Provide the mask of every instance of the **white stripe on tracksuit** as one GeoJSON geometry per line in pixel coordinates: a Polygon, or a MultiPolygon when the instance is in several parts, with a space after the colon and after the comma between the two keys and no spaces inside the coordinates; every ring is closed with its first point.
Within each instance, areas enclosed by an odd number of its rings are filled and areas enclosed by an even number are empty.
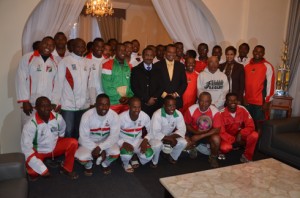
{"type": "MultiPolygon", "coordinates": [[[[75,157],[81,161],[91,161],[93,158],[91,154],[92,150],[98,146],[100,147],[101,151],[105,150],[107,157],[110,155],[119,155],[120,153],[117,143],[119,137],[120,129],[120,123],[119,116],[114,111],[110,109],[105,116],[99,116],[97,113],[96,108],[92,108],[83,114],[81,119],[80,126],[79,143],[80,145],[78,149],[75,154],[75,157]]],[[[110,162],[107,158],[102,164],[103,167],[106,167],[110,165],[111,161],[110,162]]]]}
{"type": "Polygon", "coordinates": [[[182,115],[177,109],[176,112],[177,116],[170,115],[166,114],[164,118],[162,115],[161,109],[159,109],[153,114],[151,122],[151,129],[150,138],[151,136],[150,144],[152,147],[154,151],[154,156],[152,160],[153,164],[157,164],[159,160],[159,156],[163,146],[163,144],[161,140],[166,136],[173,134],[178,134],[180,136],[177,140],[177,145],[175,146],[170,154],[173,159],[177,160],[181,153],[185,148],[187,144],[187,141],[185,140],[186,126],[182,115]],[[173,130],[176,129],[175,131],[173,130]]]}
{"type": "MultiPolygon", "coordinates": [[[[132,121],[129,115],[129,110],[127,110],[119,115],[120,117],[120,129],[121,127],[120,138],[118,144],[121,148],[124,142],[126,142],[132,145],[134,149],[133,153],[136,153],[141,163],[141,164],[145,164],[151,160],[153,156],[147,158],[145,154],[141,153],[140,149],[140,145],[143,140],[142,135],[142,128],[145,127],[148,133],[149,131],[150,133],[150,119],[148,115],[142,111],[139,113],[139,117],[136,121],[132,121]]],[[[122,152],[120,156],[123,163],[124,167],[127,167],[133,155],[127,154],[122,154],[122,152]]],[[[148,139],[149,142],[151,136],[147,135],[146,135],[144,138],[148,139]]]]}

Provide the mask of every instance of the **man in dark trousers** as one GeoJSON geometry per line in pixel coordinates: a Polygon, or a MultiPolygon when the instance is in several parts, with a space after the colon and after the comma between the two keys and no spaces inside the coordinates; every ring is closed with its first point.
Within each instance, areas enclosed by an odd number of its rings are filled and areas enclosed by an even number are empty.
{"type": "Polygon", "coordinates": [[[177,99],[176,100],[177,108],[179,109],[183,106],[182,96],[187,86],[187,79],[185,73],[185,66],[181,63],[179,61],[175,61],[176,53],[176,48],[173,44],[169,44],[166,49],[165,59],[158,62],[154,65],[159,67],[161,71],[162,77],[160,81],[160,83],[163,89],[163,91],[161,95],[161,99],[165,98],[165,96],[170,95],[177,99]]]}
{"type": "Polygon", "coordinates": [[[131,76],[131,88],[135,96],[141,100],[142,104],[141,109],[151,117],[154,112],[161,107],[159,106],[158,100],[163,92],[161,84],[161,75],[160,71],[158,67],[153,65],[154,53],[151,48],[145,48],[142,53],[143,62],[138,65],[132,69],[131,76]]]}

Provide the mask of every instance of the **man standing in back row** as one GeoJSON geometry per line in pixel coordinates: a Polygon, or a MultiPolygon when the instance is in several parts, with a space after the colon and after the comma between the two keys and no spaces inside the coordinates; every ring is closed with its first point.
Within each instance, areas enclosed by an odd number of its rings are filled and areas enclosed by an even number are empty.
{"type": "Polygon", "coordinates": [[[163,60],[156,63],[155,65],[159,67],[161,71],[162,76],[161,83],[163,90],[163,92],[161,96],[162,99],[166,97],[168,95],[172,95],[176,100],[176,104],[178,109],[182,107],[183,105],[182,97],[185,90],[187,86],[187,79],[185,73],[185,66],[181,63],[177,61],[175,61],[176,53],[176,47],[172,44],[171,44],[167,46],[166,54],[166,58],[163,60]]]}

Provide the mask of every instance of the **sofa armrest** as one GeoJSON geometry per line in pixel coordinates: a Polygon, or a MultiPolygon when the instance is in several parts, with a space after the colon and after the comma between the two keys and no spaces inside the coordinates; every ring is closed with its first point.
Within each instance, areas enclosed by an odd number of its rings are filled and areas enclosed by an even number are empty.
{"type": "Polygon", "coordinates": [[[6,154],[0,154],[0,181],[11,179],[20,178],[26,178],[25,163],[25,158],[24,154],[20,153],[10,153],[6,154]]]}
{"type": "MultiPolygon", "coordinates": [[[[274,135],[280,133],[295,132],[299,132],[300,134],[300,117],[296,117],[294,118],[290,118],[278,120],[269,120],[264,123],[264,127],[269,128],[267,127],[271,127],[274,134],[274,135]]],[[[265,134],[265,131],[264,132],[265,134]]]]}

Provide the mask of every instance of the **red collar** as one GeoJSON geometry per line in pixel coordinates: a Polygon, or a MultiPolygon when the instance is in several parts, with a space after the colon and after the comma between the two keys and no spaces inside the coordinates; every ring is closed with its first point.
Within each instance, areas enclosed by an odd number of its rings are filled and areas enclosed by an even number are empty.
{"type": "MultiPolygon", "coordinates": [[[[35,117],[38,125],[44,123],[44,122],[40,117],[36,111],[35,117]]],[[[53,120],[54,118],[55,120],[55,117],[52,112],[50,114],[49,121],[53,120]]]]}
{"type": "Polygon", "coordinates": [[[254,61],[253,57],[250,61],[250,64],[258,64],[266,62],[267,61],[263,58],[260,62],[254,62],[254,61]]]}

